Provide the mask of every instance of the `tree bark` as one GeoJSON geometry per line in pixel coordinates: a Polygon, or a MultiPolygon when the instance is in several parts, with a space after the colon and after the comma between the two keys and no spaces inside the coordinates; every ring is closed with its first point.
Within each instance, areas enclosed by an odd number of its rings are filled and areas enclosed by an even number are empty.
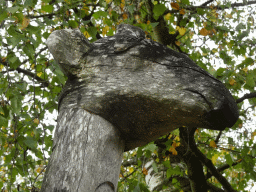
{"type": "Polygon", "coordinates": [[[117,27],[116,35],[109,37],[103,38],[91,44],[79,30],[66,29],[53,32],[47,40],[46,44],[63,71],[68,77],[59,100],[59,112],[58,123],[54,139],[53,152],[46,173],[41,191],[49,192],[60,191],[116,191],[120,166],[123,152],[142,146],[177,128],[185,126],[222,130],[233,125],[238,117],[238,111],[234,98],[221,82],[199,67],[188,56],[176,52],[160,44],[147,39],[143,30],[132,25],[122,24],[117,27]]]}
{"type": "Polygon", "coordinates": [[[55,133],[53,149],[41,190],[43,192],[53,192],[57,191],[74,192],[99,192],[106,191],[113,192],[117,190],[117,186],[124,147],[124,143],[120,136],[119,131],[107,121],[101,117],[90,113],[80,108],[61,108],[58,118],[58,124],[55,133]]]}

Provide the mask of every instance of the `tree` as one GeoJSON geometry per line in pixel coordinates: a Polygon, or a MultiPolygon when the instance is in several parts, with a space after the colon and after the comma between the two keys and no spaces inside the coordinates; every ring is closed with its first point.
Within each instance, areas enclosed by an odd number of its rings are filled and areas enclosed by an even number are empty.
{"type": "MultiPolygon", "coordinates": [[[[255,168],[255,153],[256,147],[253,141],[256,131],[251,124],[252,120],[251,115],[256,102],[254,89],[256,72],[253,66],[255,59],[254,53],[256,40],[250,35],[255,28],[254,21],[255,1],[249,1],[241,3],[206,1],[198,5],[191,1],[187,0],[169,2],[161,1],[71,1],[47,0],[39,2],[35,0],[27,0],[23,1],[3,1],[1,10],[0,20],[3,31],[1,46],[1,79],[0,83],[1,99],[0,117],[1,135],[1,187],[10,191],[27,190],[34,191],[41,186],[42,178],[47,162],[46,154],[51,154],[53,124],[46,122],[48,112],[52,113],[57,107],[57,98],[66,79],[56,63],[51,59],[44,42],[53,30],[79,27],[81,32],[92,42],[107,35],[113,35],[116,25],[123,22],[136,25],[148,32],[147,36],[178,51],[186,54],[201,67],[223,82],[236,99],[239,109],[240,119],[232,128],[221,132],[209,131],[198,129],[196,133],[196,143],[203,154],[213,162],[219,172],[224,172],[228,181],[234,189],[242,191],[256,179],[255,168]],[[247,90],[246,94],[239,98],[238,94],[243,90],[247,90]],[[221,66],[214,66],[215,61],[221,62],[221,66]],[[249,100],[249,107],[243,104],[245,100],[249,100]],[[24,179],[19,180],[19,174],[24,179]],[[235,136],[231,136],[231,131],[235,136]]],[[[152,166],[156,172],[163,170],[165,174],[161,188],[186,191],[186,168],[178,158],[182,150],[179,145],[180,138],[178,132],[176,131],[146,146],[124,154],[119,185],[120,190],[141,190],[145,188],[144,176],[149,172],[144,165],[149,159],[153,159],[152,166]],[[171,166],[174,162],[177,166],[171,166]]],[[[210,186],[220,187],[220,185],[214,178],[207,180],[210,186]]],[[[206,178],[210,178],[211,174],[205,169],[206,178]]]]}

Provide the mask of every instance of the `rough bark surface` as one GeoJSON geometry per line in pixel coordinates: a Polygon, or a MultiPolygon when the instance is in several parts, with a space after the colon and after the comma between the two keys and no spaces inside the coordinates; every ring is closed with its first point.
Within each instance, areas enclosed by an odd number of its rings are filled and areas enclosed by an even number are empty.
{"type": "Polygon", "coordinates": [[[41,191],[46,192],[60,191],[73,192],[89,192],[116,191],[119,176],[123,150],[124,148],[124,142],[121,140],[119,131],[115,128],[107,121],[97,115],[91,114],[83,109],[73,108],[68,108],[62,107],[58,117],[58,124],[55,133],[53,148],[53,152],[49,162],[41,191]]]}
{"type": "Polygon", "coordinates": [[[49,49],[64,71],[70,77],[63,90],[60,105],[71,106],[78,106],[92,113],[97,114],[109,121],[118,128],[125,141],[125,151],[141,146],[176,128],[184,126],[190,126],[221,130],[232,126],[236,121],[238,117],[238,113],[236,104],[232,96],[222,83],[211,75],[199,67],[187,56],[176,52],[160,44],[145,38],[144,32],[139,28],[132,26],[123,24],[118,27],[116,36],[103,38],[91,44],[85,38],[78,30],[61,30],[53,32],[47,41],[49,49]]]}
{"type": "Polygon", "coordinates": [[[91,44],[78,29],[74,30],[69,29],[54,31],[49,37],[46,43],[50,51],[68,78],[59,101],[59,117],[57,129],[55,134],[53,154],[49,163],[43,185],[42,191],[100,191],[107,187],[115,192],[123,148],[127,151],[146,144],[175,129],[183,126],[204,128],[220,130],[233,126],[239,116],[235,101],[229,92],[221,82],[199,67],[187,56],[176,52],[160,44],[145,38],[145,32],[139,28],[125,24],[120,24],[114,36],[103,38],[91,44]],[[109,134],[105,138],[105,130],[109,134]],[[85,190],[87,186],[91,190],[85,190]]]}

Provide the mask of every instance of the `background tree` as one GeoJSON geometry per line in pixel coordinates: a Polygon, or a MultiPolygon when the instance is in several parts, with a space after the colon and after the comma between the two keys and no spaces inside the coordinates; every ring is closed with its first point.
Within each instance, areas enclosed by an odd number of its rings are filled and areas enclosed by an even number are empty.
{"type": "MultiPolygon", "coordinates": [[[[180,52],[187,54],[201,67],[223,82],[236,99],[240,110],[240,119],[233,128],[220,132],[198,129],[195,134],[196,142],[202,153],[218,167],[218,171],[224,173],[227,180],[233,188],[239,191],[245,191],[246,187],[250,188],[256,180],[255,166],[256,146],[254,142],[256,131],[253,119],[256,96],[255,90],[256,72],[254,68],[256,40],[253,36],[255,32],[255,8],[256,1],[201,1],[183,0],[179,1],[119,0],[96,1],[68,0],[12,0],[10,1],[1,1],[0,12],[1,31],[0,74],[0,128],[0,150],[1,158],[0,189],[12,191],[35,191],[40,187],[48,156],[51,152],[53,125],[52,121],[47,121],[57,109],[58,96],[65,82],[66,78],[48,52],[44,42],[53,30],[68,28],[80,28],[81,32],[92,42],[104,36],[113,35],[117,24],[122,23],[129,23],[140,27],[146,32],[148,37],[180,52]]],[[[153,189],[148,173],[151,166],[155,174],[161,174],[158,184],[154,183],[156,191],[162,189],[169,191],[190,191],[187,182],[187,168],[182,162],[179,156],[181,152],[179,131],[176,131],[146,146],[124,154],[124,160],[121,169],[119,187],[120,191],[146,191],[146,183],[153,189]]],[[[221,187],[220,183],[210,175],[205,166],[205,172],[208,184],[214,187],[221,187]]]]}

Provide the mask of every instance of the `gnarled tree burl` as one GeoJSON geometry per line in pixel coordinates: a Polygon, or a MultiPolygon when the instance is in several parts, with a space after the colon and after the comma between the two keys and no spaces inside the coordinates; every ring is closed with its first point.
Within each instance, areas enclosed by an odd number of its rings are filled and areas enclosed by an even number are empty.
{"type": "Polygon", "coordinates": [[[68,78],[59,101],[59,109],[58,124],[55,132],[53,150],[48,166],[41,191],[49,192],[58,191],[67,191],[71,192],[80,191],[92,192],[97,191],[116,191],[123,151],[127,151],[146,144],[179,127],[198,127],[217,130],[222,130],[233,125],[238,120],[238,111],[235,101],[229,92],[221,82],[195,64],[190,58],[183,54],[174,51],[156,42],[145,38],[145,33],[140,28],[125,24],[121,24],[117,28],[116,35],[109,37],[103,38],[91,44],[78,29],[74,30],[68,29],[55,31],[51,34],[46,42],[50,51],[68,78]]]}

